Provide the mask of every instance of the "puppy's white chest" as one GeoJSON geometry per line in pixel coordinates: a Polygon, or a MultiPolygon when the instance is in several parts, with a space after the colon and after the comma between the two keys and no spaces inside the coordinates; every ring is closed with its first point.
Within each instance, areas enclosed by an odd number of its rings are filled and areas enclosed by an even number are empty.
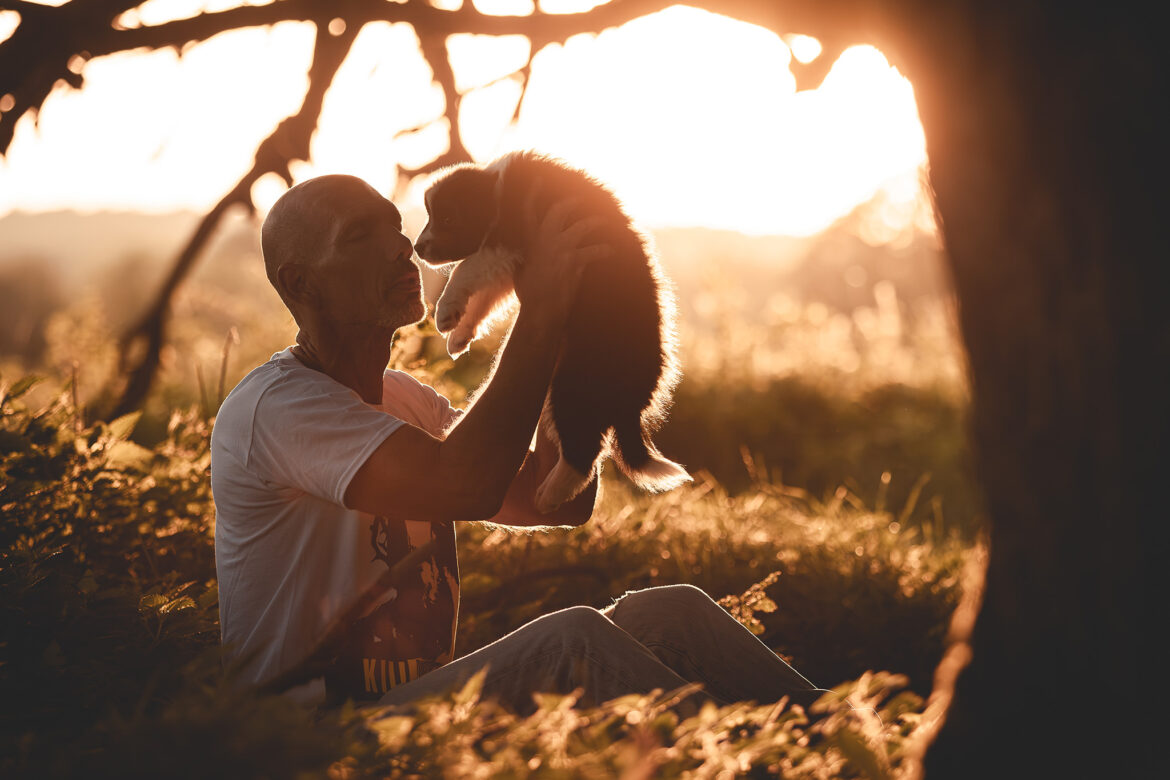
{"type": "Polygon", "coordinates": [[[462,262],[471,265],[477,269],[477,276],[484,279],[505,276],[511,278],[521,261],[521,255],[513,251],[500,246],[491,246],[482,248],[462,262]]]}

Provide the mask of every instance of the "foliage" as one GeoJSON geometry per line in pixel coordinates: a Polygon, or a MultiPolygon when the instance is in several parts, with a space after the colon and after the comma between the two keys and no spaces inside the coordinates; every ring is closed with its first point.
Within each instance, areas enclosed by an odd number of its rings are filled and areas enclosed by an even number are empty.
{"type": "MultiPolygon", "coordinates": [[[[73,373],[68,383],[18,381],[0,393],[0,693],[0,774],[138,776],[556,775],[560,776],[770,774],[801,776],[897,775],[913,750],[921,698],[928,694],[978,516],[962,432],[965,404],[952,335],[936,300],[909,304],[877,289],[854,310],[758,294],[771,284],[750,284],[743,258],[712,258],[698,280],[675,274],[682,310],[680,340],[686,373],[660,445],[696,473],[696,484],[658,497],[638,493],[608,467],[596,517],[580,530],[522,533],[470,523],[459,531],[463,591],[457,652],[465,653],[546,612],[577,604],[602,607],[627,590],[686,581],[704,589],[818,685],[847,681],[813,713],[748,706],[680,715],[653,697],[630,697],[590,712],[549,697],[529,719],[507,714],[469,691],[406,714],[349,709],[313,715],[282,700],[238,690],[219,661],[207,436],[222,391],[293,338],[294,326],[264,278],[252,232],[244,231],[204,265],[179,296],[158,383],[142,415],[94,425],[87,415],[107,402],[98,389],[117,373],[113,334],[146,287],[125,267],[110,270],[107,285],[51,315],[45,331],[47,372],[73,373]],[[845,691],[876,700],[881,725],[840,703],[845,691]],[[743,288],[716,284],[710,277],[743,281],[743,288]]],[[[461,404],[486,375],[499,340],[488,339],[453,364],[431,326],[401,332],[391,360],[461,404]]]]}
{"type": "Polygon", "coordinates": [[[956,534],[925,526],[906,526],[890,513],[855,508],[856,498],[843,489],[827,505],[795,488],[758,484],[753,490],[731,495],[710,481],[657,496],[639,495],[617,481],[607,481],[594,520],[579,529],[547,534],[524,534],[481,526],[461,527],[459,537],[463,584],[463,606],[457,652],[469,651],[548,611],[578,604],[602,607],[627,590],[683,582],[695,585],[716,597],[744,593],[725,602],[745,625],[761,624],[761,638],[817,684],[833,683],[875,668],[898,670],[916,692],[928,694],[934,667],[941,654],[946,621],[957,602],[959,578],[966,549],[956,534]],[[780,606],[768,613],[765,598],[780,606]]]}
{"type": "Polygon", "coordinates": [[[710,703],[688,718],[677,712],[682,693],[625,696],[593,709],[574,709],[575,697],[538,696],[539,709],[529,717],[519,717],[478,699],[478,678],[453,696],[424,703],[416,716],[389,714],[370,723],[380,743],[371,768],[388,776],[414,775],[453,777],[687,777],[782,776],[796,778],[855,777],[891,778],[913,758],[921,699],[909,692],[896,693],[904,681],[892,674],[866,675],[829,692],[806,713],[800,706],[787,707],[785,701],[762,706],[743,703],[720,708],[710,703]]]}
{"type": "Polygon", "coordinates": [[[167,698],[184,684],[184,670],[217,639],[213,551],[210,542],[207,423],[192,413],[173,415],[166,440],[150,451],[128,440],[138,414],[88,428],[81,427],[68,388],[47,407],[34,413],[20,399],[35,381],[27,378],[8,388],[0,382],[0,464],[3,474],[0,484],[0,624],[4,626],[0,688],[5,703],[20,702],[3,710],[5,752],[16,747],[31,754],[65,744],[98,714],[136,711],[152,698],[167,698]]]}
{"type": "Polygon", "coordinates": [[[593,710],[572,708],[572,698],[541,697],[538,714],[523,719],[476,699],[475,686],[407,713],[345,708],[314,715],[278,697],[258,696],[235,685],[220,665],[213,549],[214,520],[207,477],[209,423],[198,407],[172,414],[163,439],[148,449],[130,440],[138,415],[89,426],[82,423],[68,382],[40,409],[26,403],[36,379],[0,384],[0,664],[0,771],[6,775],[73,776],[83,771],[128,777],[429,775],[556,776],[771,774],[812,777],[896,774],[908,758],[945,622],[959,592],[957,573],[965,553],[955,537],[900,527],[891,513],[860,510],[846,490],[825,504],[795,489],[763,484],[733,496],[711,481],[661,497],[634,495],[621,483],[607,479],[595,521],[571,532],[520,534],[486,526],[464,526],[459,539],[465,580],[460,644],[463,651],[512,629],[539,613],[578,602],[599,606],[626,589],[686,580],[727,598],[724,604],[815,681],[849,680],[807,712],[742,704],[680,716],[667,697],[627,697],[593,710]],[[871,668],[894,668],[903,674],[868,674],[871,668]],[[865,713],[867,705],[879,708],[880,722],[865,713]]]}

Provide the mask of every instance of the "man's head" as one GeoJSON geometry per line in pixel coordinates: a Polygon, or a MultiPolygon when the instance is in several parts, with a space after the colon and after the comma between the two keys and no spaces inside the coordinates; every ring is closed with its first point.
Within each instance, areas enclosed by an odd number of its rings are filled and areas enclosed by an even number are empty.
{"type": "Polygon", "coordinates": [[[402,233],[401,215],[393,204],[358,177],[333,174],[308,180],[290,189],[275,203],[262,226],[262,250],[268,278],[303,329],[309,317],[340,326],[365,326],[395,329],[421,320],[425,315],[419,270],[412,260],[413,246],[402,233]]]}

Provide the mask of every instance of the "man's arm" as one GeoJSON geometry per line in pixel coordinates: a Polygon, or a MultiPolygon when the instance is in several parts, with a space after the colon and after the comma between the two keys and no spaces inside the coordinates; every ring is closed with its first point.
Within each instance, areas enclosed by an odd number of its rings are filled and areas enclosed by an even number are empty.
{"type": "Polygon", "coordinates": [[[356,473],[345,492],[345,505],[378,515],[435,521],[486,520],[498,515],[525,458],[562,345],[564,325],[583,265],[607,249],[599,245],[581,246],[593,224],[589,219],[569,223],[571,205],[559,204],[551,208],[534,232],[530,255],[516,283],[522,307],[490,381],[443,441],[413,426],[404,425],[382,443],[356,473]]]}
{"type": "Polygon", "coordinates": [[[502,525],[521,527],[548,526],[580,526],[589,520],[594,507],[598,489],[599,480],[595,478],[576,498],[566,502],[549,514],[541,514],[535,507],[535,492],[551,471],[559,458],[559,448],[545,436],[543,430],[538,433],[535,450],[530,451],[519,472],[511,483],[499,513],[491,518],[490,522],[502,525]]]}

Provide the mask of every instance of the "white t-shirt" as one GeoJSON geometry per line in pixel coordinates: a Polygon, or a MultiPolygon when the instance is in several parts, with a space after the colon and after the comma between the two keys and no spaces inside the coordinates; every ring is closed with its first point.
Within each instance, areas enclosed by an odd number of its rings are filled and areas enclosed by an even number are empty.
{"type": "Polygon", "coordinates": [[[436,538],[436,553],[351,626],[338,660],[324,678],[292,690],[289,695],[301,701],[377,700],[388,690],[452,659],[460,591],[453,525],[383,518],[345,508],[342,497],[357,470],[386,438],[407,422],[437,436],[459,415],[444,397],[404,372],[385,371],[382,406],[367,405],[353,390],[306,366],[287,348],[247,375],[228,396],[217,415],[211,441],[211,478],[216,511],[215,547],[222,638],[230,658],[241,663],[244,682],[262,683],[301,661],[315,647],[328,625],[390,566],[415,547],[436,538]]]}

